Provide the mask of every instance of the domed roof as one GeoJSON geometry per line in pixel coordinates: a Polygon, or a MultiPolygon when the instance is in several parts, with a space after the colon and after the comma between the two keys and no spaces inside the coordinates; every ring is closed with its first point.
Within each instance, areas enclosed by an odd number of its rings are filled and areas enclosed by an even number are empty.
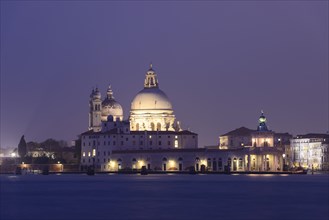
{"type": "Polygon", "coordinates": [[[137,110],[144,110],[153,111],[164,110],[168,110],[172,112],[172,105],[167,96],[163,91],[159,89],[159,84],[157,79],[157,75],[153,69],[151,63],[148,71],[146,72],[144,84],[144,89],[142,90],[136,95],[131,104],[131,109],[132,111],[137,110]]]}
{"type": "Polygon", "coordinates": [[[167,96],[164,92],[157,87],[152,87],[150,88],[145,88],[138,93],[133,100],[131,104],[131,110],[172,110],[172,105],[167,96]]]}
{"type": "Polygon", "coordinates": [[[102,105],[102,116],[106,116],[110,115],[115,116],[122,116],[123,114],[123,110],[121,105],[115,100],[113,96],[113,92],[111,88],[111,86],[110,85],[107,91],[107,97],[103,100],[102,105]]]}

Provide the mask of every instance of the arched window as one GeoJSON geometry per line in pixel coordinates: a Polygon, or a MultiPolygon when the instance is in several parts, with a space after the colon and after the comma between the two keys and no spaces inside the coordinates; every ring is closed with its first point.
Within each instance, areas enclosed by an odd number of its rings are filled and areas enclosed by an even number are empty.
{"type": "Polygon", "coordinates": [[[231,158],[229,157],[227,161],[227,164],[230,168],[231,166],[231,158]]]}
{"type": "Polygon", "coordinates": [[[136,131],[139,131],[139,123],[137,123],[136,126],[136,131]]]}
{"type": "Polygon", "coordinates": [[[238,168],[241,169],[242,169],[243,163],[242,158],[239,158],[238,164],[238,168]]]}
{"type": "Polygon", "coordinates": [[[233,171],[236,171],[237,169],[237,160],[235,157],[233,160],[233,171]]]}
{"type": "Polygon", "coordinates": [[[161,125],[158,121],[157,126],[157,130],[160,131],[161,131],[161,125]]]}
{"type": "Polygon", "coordinates": [[[154,131],[155,129],[155,125],[152,121],[151,126],[151,130],[154,131]]]}

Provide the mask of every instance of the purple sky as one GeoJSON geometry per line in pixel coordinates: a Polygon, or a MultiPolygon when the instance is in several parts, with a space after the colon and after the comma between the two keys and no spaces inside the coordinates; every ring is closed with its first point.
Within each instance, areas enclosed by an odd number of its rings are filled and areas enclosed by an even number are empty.
{"type": "Polygon", "coordinates": [[[241,126],[256,128],[260,110],[264,110],[270,129],[279,132],[289,132],[295,135],[310,132],[328,132],[328,1],[271,1],[261,2],[257,1],[163,2],[141,2],[73,1],[67,2],[43,1],[1,1],[1,147],[16,147],[23,133],[28,141],[41,141],[49,137],[71,141],[88,127],[88,107],[89,95],[93,86],[97,85],[104,95],[108,84],[112,85],[114,95],[124,108],[125,118],[129,116],[130,104],[136,93],[142,89],[145,73],[151,60],[158,75],[160,87],[172,101],[175,115],[184,128],[188,128],[199,134],[199,146],[217,144],[219,135],[241,126]]]}

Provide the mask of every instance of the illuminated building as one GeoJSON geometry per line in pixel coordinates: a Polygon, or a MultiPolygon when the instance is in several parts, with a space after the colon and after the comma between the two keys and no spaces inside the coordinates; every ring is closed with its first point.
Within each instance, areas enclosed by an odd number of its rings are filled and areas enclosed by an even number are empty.
{"type": "Polygon", "coordinates": [[[152,63],[149,69],[146,74],[144,85],[144,89],[143,89],[136,95],[131,104],[130,118],[130,129],[133,131],[175,131],[174,125],[175,117],[173,113],[172,105],[167,96],[159,87],[159,83],[155,72],[152,68],[152,63]]]}
{"type": "Polygon", "coordinates": [[[329,134],[307,134],[305,135],[297,135],[295,138],[291,139],[291,153],[294,167],[303,167],[304,169],[325,170],[329,170],[329,134]]]}
{"type": "Polygon", "coordinates": [[[219,149],[234,149],[244,147],[265,147],[263,146],[282,148],[289,147],[292,136],[288,133],[276,133],[268,129],[266,123],[266,118],[262,112],[259,120],[259,124],[256,130],[250,129],[245,127],[241,127],[220,136],[219,139],[219,146],[218,144],[219,149]]]}
{"type": "Polygon", "coordinates": [[[253,131],[239,141],[233,141],[237,146],[218,149],[198,148],[198,134],[181,128],[175,117],[172,105],[165,93],[159,89],[159,83],[156,74],[151,65],[145,76],[144,87],[134,98],[131,104],[129,120],[123,120],[122,106],[113,98],[113,93],[109,87],[107,94],[107,101],[102,101],[100,93],[98,89],[92,91],[90,98],[89,130],[81,134],[81,169],[86,170],[90,165],[99,171],[138,170],[144,166],[149,170],[176,171],[186,171],[193,168],[197,171],[217,171],[230,170],[234,172],[257,171],[282,171],[283,163],[283,151],[273,147],[275,134],[267,129],[265,115],[260,115],[258,131],[253,131]],[[107,106],[106,111],[103,109],[107,106]]]}

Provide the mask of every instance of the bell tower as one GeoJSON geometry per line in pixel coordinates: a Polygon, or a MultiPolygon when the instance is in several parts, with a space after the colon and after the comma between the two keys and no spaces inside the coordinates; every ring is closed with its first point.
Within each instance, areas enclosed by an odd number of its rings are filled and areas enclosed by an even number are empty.
{"type": "Polygon", "coordinates": [[[101,112],[102,108],[101,103],[101,95],[97,87],[95,88],[97,89],[93,89],[92,92],[90,96],[89,107],[89,125],[88,129],[97,132],[101,130],[101,112]]]}

